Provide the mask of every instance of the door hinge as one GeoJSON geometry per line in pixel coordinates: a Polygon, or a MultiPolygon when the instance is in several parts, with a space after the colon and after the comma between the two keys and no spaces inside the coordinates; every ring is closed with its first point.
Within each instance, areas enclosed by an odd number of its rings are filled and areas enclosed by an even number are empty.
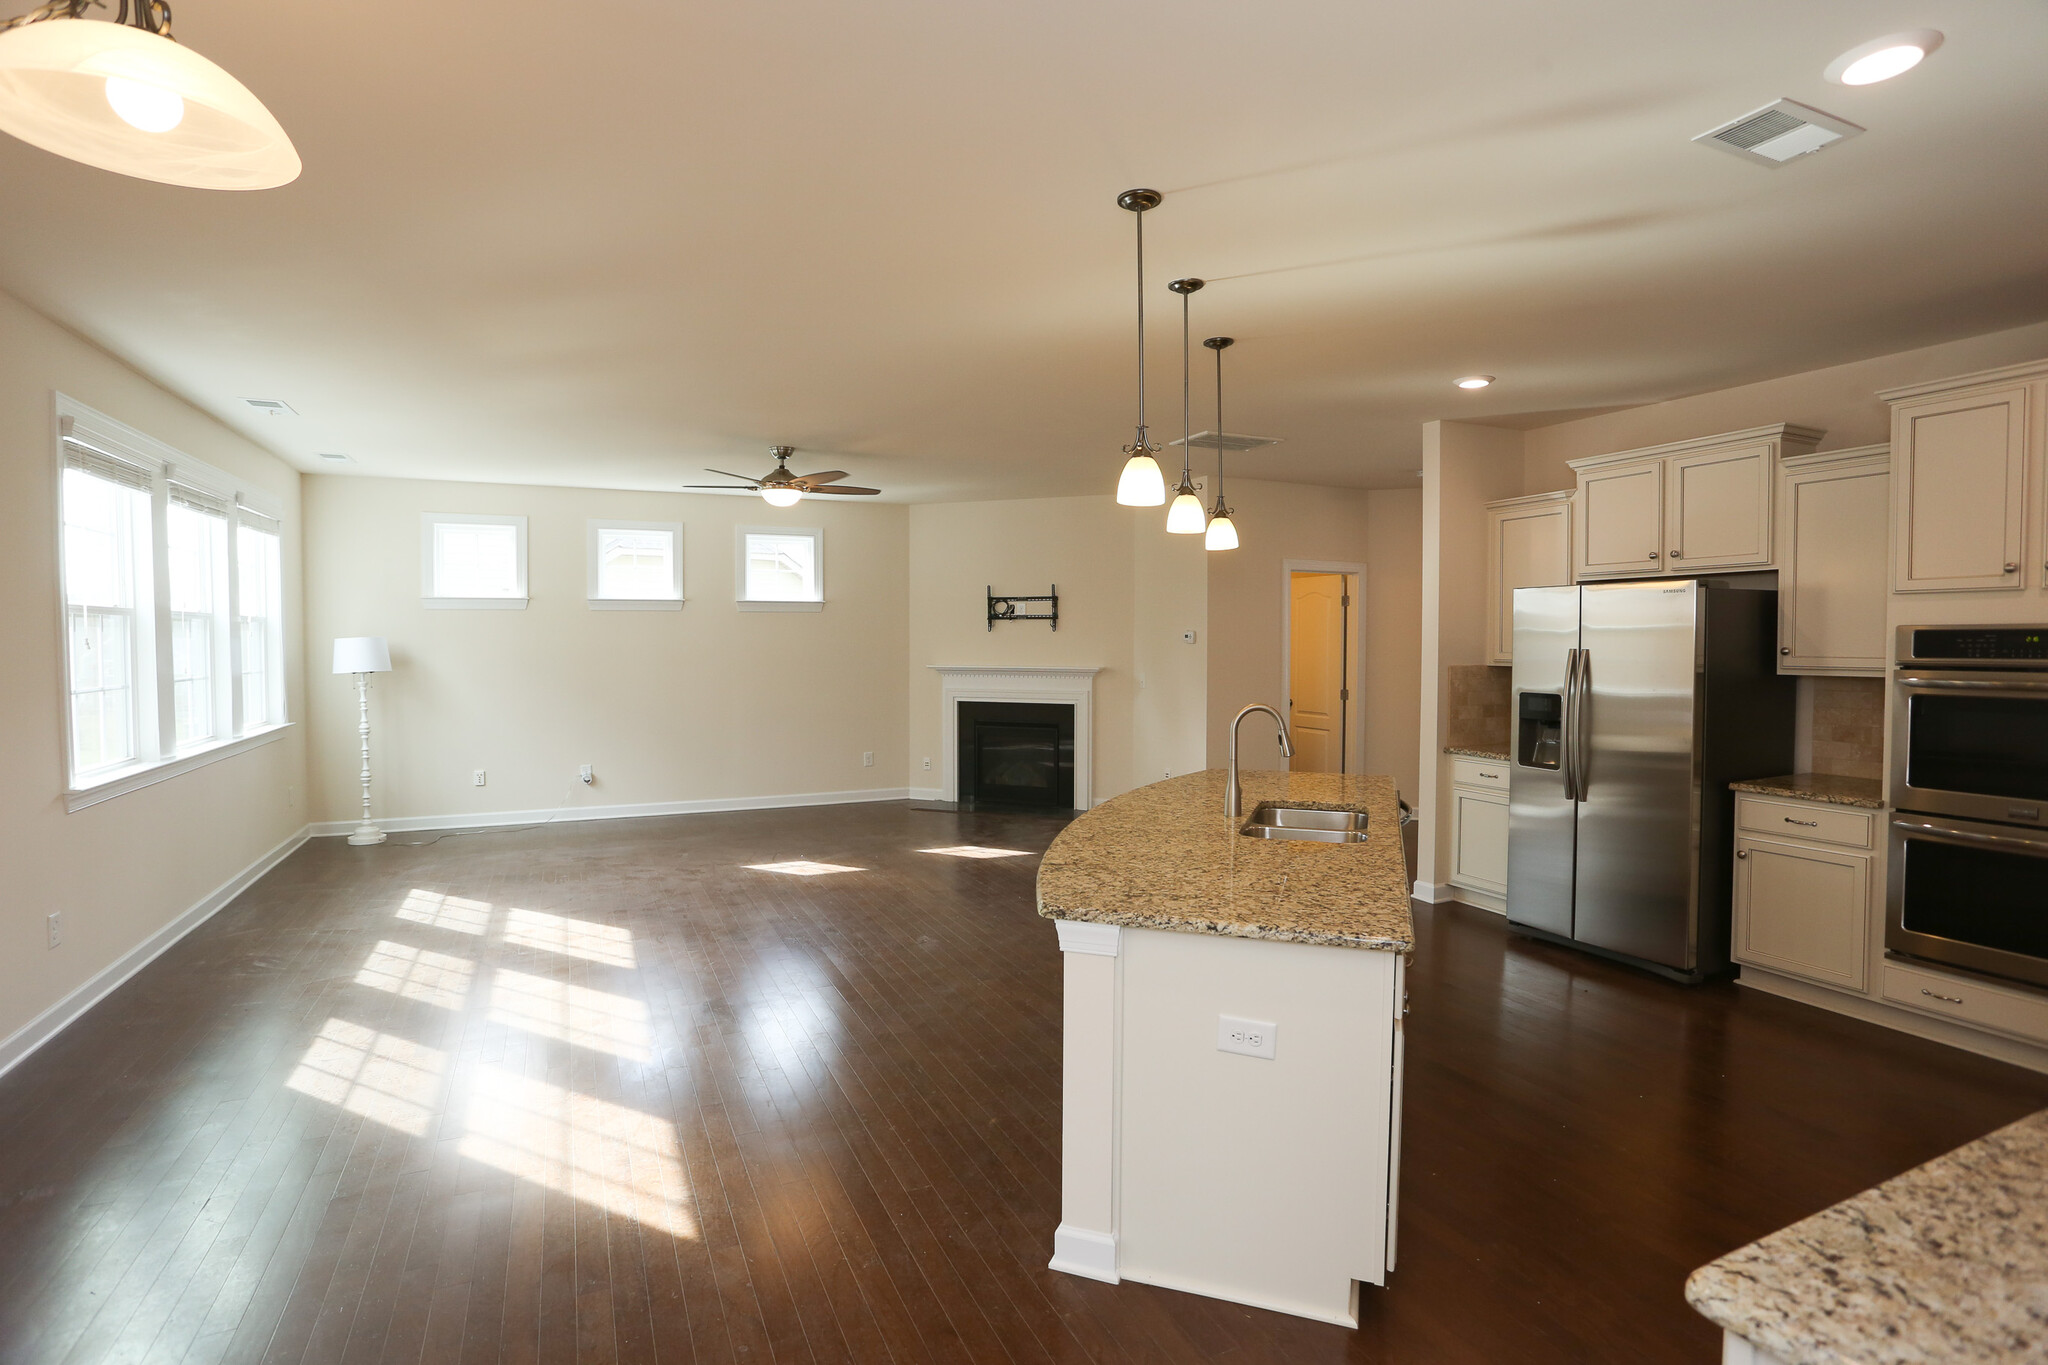
{"type": "Polygon", "coordinates": [[[1350,691],[1348,688],[1340,689],[1340,701],[1348,701],[1350,697],[1350,691]]]}
{"type": "Polygon", "coordinates": [[[1341,605],[1344,607],[1351,605],[1351,597],[1347,594],[1342,596],[1341,601],[1341,605]]]}

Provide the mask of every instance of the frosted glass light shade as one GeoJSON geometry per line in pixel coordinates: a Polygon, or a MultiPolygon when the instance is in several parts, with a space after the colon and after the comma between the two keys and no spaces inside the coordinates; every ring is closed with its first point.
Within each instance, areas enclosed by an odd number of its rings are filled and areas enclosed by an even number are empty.
{"type": "Polygon", "coordinates": [[[1205,510],[1198,496],[1184,485],[1182,490],[1175,498],[1169,510],[1166,526],[1167,532],[1175,534],[1202,534],[1205,528],[1205,510]]]}
{"type": "Polygon", "coordinates": [[[117,22],[68,18],[47,19],[0,33],[0,129],[44,150],[109,171],[158,182],[198,188],[250,190],[282,186],[298,177],[303,165],[281,125],[248,89],[219,66],[167,37],[117,22]]]}
{"type": "Polygon", "coordinates": [[[1211,551],[1238,549],[1239,542],[1234,523],[1228,513],[1219,513],[1209,520],[1205,535],[1205,549],[1211,551]]]}
{"type": "Polygon", "coordinates": [[[1159,506],[1167,502],[1163,474],[1156,460],[1148,452],[1131,455],[1121,474],[1117,492],[1117,503],[1127,506],[1159,506]]]}
{"type": "Polygon", "coordinates": [[[801,489],[769,486],[761,489],[761,495],[768,504],[780,508],[794,506],[802,500],[803,494],[801,489]]]}
{"type": "Polygon", "coordinates": [[[343,637],[334,640],[332,672],[340,674],[393,671],[387,641],[384,637],[343,637]]]}

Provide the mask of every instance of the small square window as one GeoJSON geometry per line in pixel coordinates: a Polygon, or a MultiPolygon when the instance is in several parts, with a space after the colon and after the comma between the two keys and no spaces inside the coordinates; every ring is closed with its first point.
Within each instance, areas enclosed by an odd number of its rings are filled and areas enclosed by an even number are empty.
{"type": "Polygon", "coordinates": [[[591,519],[588,523],[588,601],[593,609],[679,610],[683,601],[681,553],[682,528],[680,524],[591,519]]]}
{"type": "Polygon", "coordinates": [[[523,609],[527,604],[527,518],[425,512],[422,516],[422,598],[429,608],[523,609]]]}
{"type": "Polygon", "coordinates": [[[739,531],[736,598],[740,607],[746,610],[820,610],[823,603],[823,577],[822,530],[810,528],[742,527],[739,531]]]}

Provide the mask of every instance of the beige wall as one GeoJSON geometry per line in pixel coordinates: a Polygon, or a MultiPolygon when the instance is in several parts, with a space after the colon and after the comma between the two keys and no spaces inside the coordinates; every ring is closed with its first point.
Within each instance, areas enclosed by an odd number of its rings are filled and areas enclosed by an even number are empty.
{"type": "Polygon", "coordinates": [[[420,817],[763,798],[899,789],[905,785],[901,663],[905,650],[905,507],[807,500],[791,510],[772,509],[754,498],[318,476],[306,479],[307,644],[313,659],[311,773],[316,821],[348,820],[358,811],[354,685],[324,670],[334,637],[363,634],[389,637],[397,669],[372,685],[373,758],[379,816],[420,817]],[[423,512],[514,514],[529,518],[529,607],[524,610],[426,610],[420,600],[420,517],[423,512]],[[586,518],[683,522],[685,606],[679,612],[592,610],[586,602],[586,518]],[[740,612],[734,607],[735,527],[774,524],[824,527],[826,607],[818,612],[740,612]],[[587,789],[574,779],[580,764],[592,764],[597,782],[587,789]],[[487,770],[487,787],[470,784],[476,768],[487,770]]]}
{"type": "Polygon", "coordinates": [[[0,713],[8,717],[0,758],[0,887],[0,1038],[9,1038],[296,833],[305,819],[299,794],[305,787],[303,660],[295,633],[300,610],[299,476],[289,467],[91,345],[7,296],[0,293],[0,550],[0,713]],[[65,812],[63,665],[58,602],[53,391],[59,391],[277,496],[285,508],[284,553],[288,709],[301,724],[273,742],[74,813],[65,812]],[[47,949],[45,916],[55,910],[64,913],[64,943],[47,949]]]}
{"type": "MultiPolygon", "coordinates": [[[[1361,738],[1350,758],[1362,771],[1390,774],[1406,795],[1416,791],[1417,662],[1420,624],[1421,498],[1420,490],[1369,491],[1236,479],[1227,484],[1241,538],[1239,550],[1209,556],[1208,766],[1227,762],[1228,724],[1242,707],[1258,701],[1284,711],[1281,606],[1286,587],[1283,564],[1290,560],[1364,564],[1365,584],[1358,715],[1361,738]]],[[[1270,722],[1256,717],[1245,724],[1241,749],[1243,766],[1269,768],[1283,765],[1270,722]]]]}

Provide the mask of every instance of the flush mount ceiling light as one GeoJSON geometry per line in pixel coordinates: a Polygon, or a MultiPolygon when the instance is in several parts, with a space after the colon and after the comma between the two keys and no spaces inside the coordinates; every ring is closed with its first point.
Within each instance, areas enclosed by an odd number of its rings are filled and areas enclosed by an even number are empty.
{"type": "Polygon", "coordinates": [[[1190,457],[1192,446],[1191,406],[1191,337],[1189,313],[1189,296],[1204,286],[1204,280],[1190,277],[1170,281],[1168,288],[1183,298],[1183,331],[1184,409],[1183,470],[1167,519],[1166,530],[1174,534],[1200,534],[1204,532],[1205,513],[1199,496],[1191,481],[1190,457]]]}
{"type": "Polygon", "coordinates": [[[288,183],[299,176],[302,164],[285,131],[257,98],[225,70],[175,41],[170,32],[171,12],[164,0],[120,0],[117,21],[93,20],[82,16],[101,0],[54,0],[0,25],[0,130],[55,154],[119,174],[186,187],[232,190],[267,189],[288,183]]]}
{"type": "Polygon", "coordinates": [[[1858,46],[1842,54],[1825,68],[1824,75],[1829,82],[1851,86],[1874,84],[1902,74],[1916,66],[1943,43],[1943,34],[1932,29],[1917,29],[1891,35],[1858,46]]]}
{"type": "Polygon", "coordinates": [[[1116,202],[1136,215],[1136,240],[1139,395],[1138,420],[1134,442],[1122,448],[1127,458],[1118,483],[1117,502],[1127,506],[1158,506],[1166,501],[1163,475],[1156,459],[1157,447],[1149,443],[1145,405],[1145,342],[1143,250],[1143,217],[1145,212],[1159,204],[1163,197],[1157,190],[1131,189],[1122,193],[1116,202]]]}
{"type": "Polygon", "coordinates": [[[1472,375],[1460,378],[1455,381],[1455,386],[1464,390],[1477,390],[1485,388],[1494,382],[1495,377],[1490,375],[1472,375]]]}
{"type": "Polygon", "coordinates": [[[775,469],[758,478],[712,469],[706,471],[744,481],[739,485],[691,485],[683,487],[690,490],[758,492],[767,503],[778,508],[794,506],[807,494],[823,494],[868,496],[879,495],[880,489],[836,484],[847,476],[845,471],[832,470],[799,476],[788,472],[787,461],[796,452],[794,447],[778,445],[770,448],[777,465],[775,469]]]}
{"type": "Polygon", "coordinates": [[[1225,447],[1220,435],[1224,430],[1222,416],[1222,351],[1235,343],[1234,339],[1225,335],[1205,338],[1204,345],[1214,353],[1216,360],[1216,431],[1219,435],[1217,446],[1217,498],[1205,532],[1205,550],[1220,551],[1238,548],[1239,540],[1223,491],[1223,460],[1225,447]]]}

